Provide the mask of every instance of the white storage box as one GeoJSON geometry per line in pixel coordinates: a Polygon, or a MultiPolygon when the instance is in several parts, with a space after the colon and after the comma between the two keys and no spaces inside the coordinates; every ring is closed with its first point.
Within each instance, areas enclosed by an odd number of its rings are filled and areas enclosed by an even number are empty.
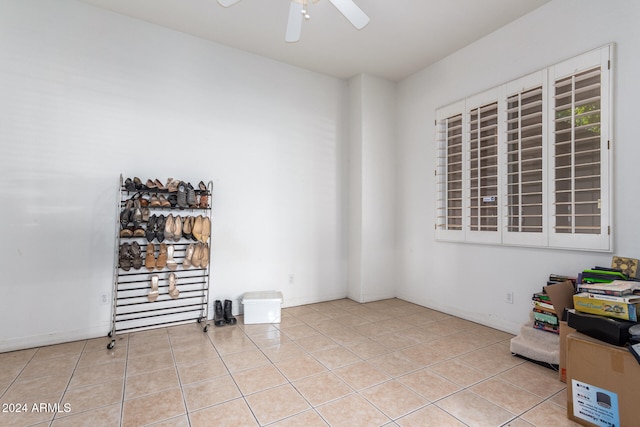
{"type": "Polygon", "coordinates": [[[244,307],[244,324],[280,323],[281,319],[281,307],[283,300],[282,292],[277,291],[260,291],[256,292],[245,292],[242,298],[242,303],[244,307]]]}

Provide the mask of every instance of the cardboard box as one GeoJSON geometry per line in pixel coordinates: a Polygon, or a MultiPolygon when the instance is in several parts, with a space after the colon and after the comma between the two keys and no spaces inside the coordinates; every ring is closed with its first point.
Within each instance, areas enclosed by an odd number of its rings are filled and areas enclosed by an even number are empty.
{"type": "Polygon", "coordinates": [[[575,290],[573,285],[569,280],[561,283],[545,286],[544,289],[549,296],[560,321],[559,333],[560,335],[559,368],[559,380],[566,383],[566,336],[570,333],[576,330],[568,326],[565,316],[565,310],[573,308],[573,297],[575,290]]]}
{"type": "Polygon", "coordinates": [[[567,344],[566,339],[568,334],[576,332],[576,330],[568,325],[567,321],[560,321],[560,341],[559,364],[559,380],[566,383],[567,373],[566,365],[567,355],[567,344]]]}
{"type": "Polygon", "coordinates": [[[592,314],[624,320],[637,321],[637,312],[635,304],[629,304],[621,302],[617,302],[590,297],[589,293],[585,292],[573,295],[574,308],[578,311],[586,313],[592,314]]]}
{"type": "Polygon", "coordinates": [[[277,291],[260,291],[258,292],[248,292],[243,295],[242,302],[244,306],[244,324],[253,324],[280,323],[281,319],[281,307],[283,300],[282,293],[277,291]]]}
{"type": "Polygon", "coordinates": [[[620,347],[605,343],[575,331],[567,335],[567,414],[568,418],[584,426],[609,426],[632,427],[638,425],[637,405],[640,394],[640,365],[626,347],[620,347]]]}

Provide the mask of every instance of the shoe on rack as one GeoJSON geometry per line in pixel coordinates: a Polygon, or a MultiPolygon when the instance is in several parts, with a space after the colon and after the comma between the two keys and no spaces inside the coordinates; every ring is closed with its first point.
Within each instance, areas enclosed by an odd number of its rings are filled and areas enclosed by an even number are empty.
{"type": "Polygon", "coordinates": [[[131,216],[133,208],[133,201],[131,200],[127,200],[123,209],[120,213],[120,224],[122,229],[126,228],[129,223],[130,223],[132,219],[131,216]]]}
{"type": "Polygon", "coordinates": [[[135,199],[133,203],[133,207],[130,214],[131,218],[131,222],[133,222],[134,227],[137,228],[140,224],[142,221],[142,212],[140,202],[138,199],[135,199]]]}
{"type": "Polygon", "coordinates": [[[162,206],[159,198],[158,198],[155,194],[150,197],[149,204],[150,207],[160,207],[162,206]]]}
{"type": "Polygon", "coordinates": [[[146,228],[145,236],[148,242],[150,242],[154,240],[156,236],[154,235],[156,234],[155,229],[155,225],[157,218],[155,214],[149,218],[146,228]]]}
{"type": "Polygon", "coordinates": [[[227,325],[233,325],[237,322],[236,318],[232,315],[232,301],[230,300],[225,300],[224,305],[224,319],[227,325]]]}
{"type": "Polygon", "coordinates": [[[119,249],[119,264],[120,268],[126,271],[130,271],[132,264],[132,260],[131,247],[129,243],[123,243],[119,249]]]}
{"type": "Polygon", "coordinates": [[[201,262],[203,255],[203,250],[202,246],[200,242],[199,242],[195,244],[193,254],[191,258],[191,265],[195,268],[200,268],[201,266],[201,262]]]}
{"type": "Polygon", "coordinates": [[[134,234],[134,230],[132,227],[128,227],[123,229],[120,231],[120,237],[132,237],[134,234]]]}
{"type": "Polygon", "coordinates": [[[158,195],[158,199],[161,207],[171,207],[171,203],[164,195],[160,195],[159,197],[158,195]]]}
{"type": "Polygon", "coordinates": [[[149,302],[153,302],[156,301],[159,295],[158,285],[159,277],[158,275],[152,275],[151,278],[151,290],[147,295],[149,302]]]}
{"type": "Polygon", "coordinates": [[[178,185],[177,190],[177,204],[179,208],[183,209],[187,207],[188,207],[187,202],[187,187],[185,183],[181,181],[178,185]]]}
{"type": "Polygon", "coordinates": [[[195,191],[193,187],[189,182],[187,185],[187,194],[186,201],[187,205],[191,208],[193,208],[197,207],[197,203],[196,198],[195,191]]]}
{"type": "Polygon", "coordinates": [[[170,204],[171,207],[176,207],[177,205],[177,195],[175,194],[169,194],[166,199],[170,204]]]}
{"type": "Polygon", "coordinates": [[[136,191],[136,188],[134,182],[130,179],[132,178],[126,178],[124,185],[125,189],[128,191],[136,191]]]}
{"type": "Polygon", "coordinates": [[[159,179],[156,178],[154,181],[154,185],[155,184],[157,189],[160,190],[166,190],[166,188],[159,179]]]}
{"type": "Polygon", "coordinates": [[[166,218],[165,222],[164,233],[164,238],[167,240],[171,240],[173,239],[173,235],[174,219],[172,214],[169,214],[166,218]]]}
{"type": "Polygon", "coordinates": [[[166,265],[170,270],[175,271],[177,268],[177,263],[173,257],[175,249],[173,245],[168,245],[167,248],[167,258],[166,265]]]}
{"type": "Polygon", "coordinates": [[[150,215],[150,209],[146,207],[143,207],[141,210],[141,216],[142,222],[148,222],[150,215]]]}
{"type": "Polygon", "coordinates": [[[145,262],[145,266],[148,270],[152,271],[155,269],[156,265],[155,250],[155,246],[153,243],[149,243],[146,248],[145,262]]]}
{"type": "Polygon", "coordinates": [[[181,239],[182,235],[182,221],[181,217],[178,215],[174,218],[172,232],[174,241],[178,242],[181,239]]]}
{"type": "Polygon", "coordinates": [[[214,325],[218,327],[225,326],[226,322],[224,316],[224,314],[222,304],[220,300],[216,300],[214,304],[214,325]]]}
{"type": "Polygon", "coordinates": [[[155,227],[154,227],[156,239],[160,242],[164,241],[165,236],[164,235],[165,223],[165,219],[164,215],[160,215],[157,219],[155,223],[155,227]]]}
{"type": "Polygon", "coordinates": [[[145,229],[138,227],[139,228],[135,228],[133,232],[133,237],[145,237],[146,233],[145,229]]]}
{"type": "Polygon", "coordinates": [[[200,191],[207,191],[207,188],[203,181],[200,181],[198,185],[200,191]]]}
{"type": "Polygon", "coordinates": [[[191,239],[192,238],[191,231],[194,218],[195,217],[189,216],[188,216],[184,218],[183,222],[182,231],[183,237],[187,239],[191,239]]]}
{"type": "Polygon", "coordinates": [[[132,268],[137,270],[141,268],[142,264],[141,249],[138,243],[134,241],[131,245],[132,263],[132,268]]]}
{"type": "Polygon", "coordinates": [[[172,178],[168,178],[167,184],[166,185],[168,192],[173,193],[177,192],[178,190],[179,180],[175,180],[172,178]]]}
{"type": "Polygon", "coordinates": [[[139,177],[134,177],[134,178],[133,182],[136,189],[138,190],[142,190],[146,189],[146,187],[141,181],[139,177]]]}
{"type": "Polygon", "coordinates": [[[167,253],[168,251],[167,246],[165,243],[161,243],[160,246],[159,250],[159,254],[156,263],[156,267],[159,271],[160,270],[164,269],[167,264],[167,253]]]}
{"type": "Polygon", "coordinates": [[[194,254],[195,250],[195,246],[193,244],[189,244],[189,245],[185,252],[185,256],[182,263],[183,269],[187,269],[191,267],[192,263],[192,258],[194,254]]]}
{"type": "Polygon", "coordinates": [[[201,238],[200,240],[204,243],[208,241],[211,231],[211,222],[209,217],[205,216],[203,219],[202,225],[201,238]]]}
{"type": "Polygon", "coordinates": [[[149,189],[156,189],[157,187],[157,185],[153,180],[149,179],[146,182],[146,187],[149,189]]]}
{"type": "Polygon", "coordinates": [[[203,217],[200,215],[198,215],[195,220],[192,229],[192,234],[194,239],[198,241],[202,241],[203,223],[203,217]]]}
{"type": "Polygon", "coordinates": [[[207,244],[201,244],[202,248],[201,256],[199,262],[200,260],[200,268],[204,268],[205,270],[208,266],[209,262],[209,245],[207,244]]]}
{"type": "Polygon", "coordinates": [[[199,202],[198,207],[202,209],[206,209],[209,207],[208,200],[208,195],[206,194],[202,194],[201,193],[199,202]]]}
{"type": "Polygon", "coordinates": [[[179,291],[176,286],[176,276],[174,272],[170,273],[168,278],[169,282],[169,288],[168,292],[172,299],[177,299],[179,296],[179,291]]]}

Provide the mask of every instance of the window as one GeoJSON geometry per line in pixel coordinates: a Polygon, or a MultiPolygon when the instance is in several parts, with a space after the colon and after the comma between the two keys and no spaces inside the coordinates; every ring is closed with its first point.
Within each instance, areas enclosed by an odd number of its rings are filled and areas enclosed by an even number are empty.
{"type": "Polygon", "coordinates": [[[610,152],[610,64],[611,46],[606,46],[443,108],[436,112],[437,182],[436,238],[445,240],[609,251],[611,247],[610,228],[609,166],[610,152]]]}

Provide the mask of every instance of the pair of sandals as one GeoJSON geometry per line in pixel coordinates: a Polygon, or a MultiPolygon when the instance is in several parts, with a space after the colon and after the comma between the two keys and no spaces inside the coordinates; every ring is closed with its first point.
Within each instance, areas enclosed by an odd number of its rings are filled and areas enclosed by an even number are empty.
{"type": "MultiPolygon", "coordinates": [[[[147,296],[149,302],[155,302],[159,296],[159,276],[154,274],[151,278],[151,290],[147,296]]],[[[177,288],[176,283],[177,279],[175,273],[170,273],[168,277],[169,284],[169,288],[168,293],[172,299],[177,299],[179,296],[179,291],[177,288]]]]}
{"type": "Polygon", "coordinates": [[[137,241],[132,243],[124,243],[120,245],[119,252],[119,267],[128,272],[131,268],[136,269],[140,269],[142,266],[142,251],[137,241]]]}
{"type": "Polygon", "coordinates": [[[148,270],[152,271],[157,268],[158,270],[162,270],[167,265],[168,257],[168,249],[166,244],[162,243],[159,246],[159,253],[157,259],[155,256],[155,246],[152,242],[146,246],[145,266],[148,270]]]}

